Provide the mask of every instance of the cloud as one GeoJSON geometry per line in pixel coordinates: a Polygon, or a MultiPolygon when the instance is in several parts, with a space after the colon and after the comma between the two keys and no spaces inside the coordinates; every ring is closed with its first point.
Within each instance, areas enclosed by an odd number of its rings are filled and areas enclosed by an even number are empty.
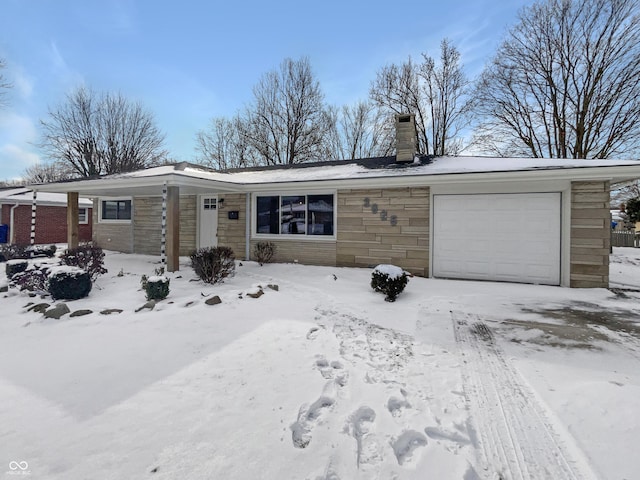
{"type": "Polygon", "coordinates": [[[74,87],[84,83],[84,79],[81,74],[70,67],[58,47],[55,41],[52,41],[50,45],[50,60],[52,65],[53,73],[65,84],[69,87],[74,87]]]}
{"type": "Polygon", "coordinates": [[[30,98],[33,92],[33,81],[32,77],[25,72],[21,66],[17,65],[13,65],[12,68],[13,72],[13,76],[12,83],[15,89],[22,98],[26,99],[30,98]]]}
{"type": "Polygon", "coordinates": [[[0,171],[3,177],[10,178],[18,178],[26,168],[40,161],[40,156],[37,152],[36,148],[33,144],[37,139],[38,133],[34,122],[30,117],[18,114],[11,111],[5,112],[0,115],[0,171]]]}

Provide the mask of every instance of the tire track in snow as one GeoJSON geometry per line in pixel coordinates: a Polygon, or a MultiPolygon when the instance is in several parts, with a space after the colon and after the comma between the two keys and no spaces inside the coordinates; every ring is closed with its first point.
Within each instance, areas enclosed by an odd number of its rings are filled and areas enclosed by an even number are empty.
{"type": "Polygon", "coordinates": [[[535,398],[511,364],[506,361],[489,328],[475,315],[453,311],[451,315],[456,339],[463,362],[463,375],[464,389],[480,442],[480,452],[487,478],[505,480],[547,479],[579,480],[596,478],[583,461],[580,465],[570,456],[564,443],[549,421],[543,407],[535,398]]]}

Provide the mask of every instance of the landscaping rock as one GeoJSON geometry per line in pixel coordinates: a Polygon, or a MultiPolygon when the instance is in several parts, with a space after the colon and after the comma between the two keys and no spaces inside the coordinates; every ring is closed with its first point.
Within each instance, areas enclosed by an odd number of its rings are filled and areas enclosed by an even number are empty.
{"type": "Polygon", "coordinates": [[[222,302],[219,296],[216,295],[206,300],[205,303],[208,305],[216,305],[222,303],[222,302]]]}
{"type": "Polygon", "coordinates": [[[69,317],[77,317],[87,315],[93,313],[93,311],[88,309],[83,309],[75,311],[69,315],[71,316],[69,317]]]}
{"type": "Polygon", "coordinates": [[[123,310],[121,309],[105,309],[100,312],[100,314],[105,315],[109,315],[115,313],[122,313],[123,310]]]}
{"type": "Polygon", "coordinates": [[[272,290],[277,291],[279,291],[279,286],[276,284],[270,284],[266,286],[272,290]]]}
{"type": "Polygon", "coordinates": [[[156,304],[155,300],[151,300],[147,302],[142,306],[135,310],[136,313],[144,309],[154,310],[156,304]]]}
{"type": "Polygon", "coordinates": [[[44,313],[51,305],[47,303],[41,303],[33,305],[26,311],[32,311],[38,313],[44,313]]]}
{"type": "Polygon", "coordinates": [[[64,315],[71,311],[65,303],[59,303],[53,307],[48,309],[44,311],[45,318],[49,318],[60,319],[64,315]]]}
{"type": "Polygon", "coordinates": [[[247,297],[248,296],[252,298],[256,298],[256,299],[260,297],[264,294],[264,291],[261,289],[254,293],[247,293],[247,297]]]}

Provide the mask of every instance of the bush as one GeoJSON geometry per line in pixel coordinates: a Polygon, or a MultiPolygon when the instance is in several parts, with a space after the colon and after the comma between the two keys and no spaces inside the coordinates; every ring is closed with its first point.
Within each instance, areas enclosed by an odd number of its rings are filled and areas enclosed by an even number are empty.
{"type": "Polygon", "coordinates": [[[191,253],[190,257],[191,261],[191,265],[198,277],[205,282],[214,284],[235,273],[235,256],[233,250],[227,247],[209,247],[199,249],[191,253]]]}
{"type": "Polygon", "coordinates": [[[162,300],[166,298],[170,291],[169,287],[170,281],[167,277],[160,275],[149,277],[143,274],[141,282],[145,291],[147,300],[162,300]]]}
{"type": "Polygon", "coordinates": [[[146,275],[142,275],[141,282],[143,290],[145,290],[147,300],[161,300],[167,297],[169,293],[169,279],[164,276],[164,267],[154,269],[155,275],[151,277],[147,277],[146,275]]]}
{"type": "Polygon", "coordinates": [[[67,250],[61,255],[60,260],[62,264],[81,268],[88,273],[92,282],[96,280],[99,275],[107,273],[107,269],[104,266],[104,253],[101,247],[91,244],[84,244],[72,249],[67,250]]]}
{"type": "Polygon", "coordinates": [[[0,262],[4,262],[15,259],[25,259],[29,258],[29,254],[26,252],[24,247],[17,245],[6,245],[1,247],[0,248],[0,262]]]}
{"type": "Polygon", "coordinates": [[[56,267],[49,276],[48,281],[48,290],[54,300],[62,299],[69,300],[73,300],[86,297],[90,293],[92,286],[91,278],[89,273],[78,267],[56,267]]]}
{"type": "Polygon", "coordinates": [[[17,274],[26,270],[28,266],[28,262],[25,260],[16,259],[12,259],[7,261],[5,268],[7,278],[11,280],[17,274]]]}
{"type": "Polygon", "coordinates": [[[48,269],[47,267],[39,266],[33,266],[26,270],[13,275],[12,282],[19,290],[24,291],[22,290],[45,292],[47,291],[48,269]]]}
{"type": "Polygon", "coordinates": [[[265,241],[259,241],[254,248],[254,256],[261,266],[265,263],[269,263],[272,259],[276,252],[277,248],[275,244],[271,242],[265,241]]]}
{"type": "Polygon", "coordinates": [[[33,245],[25,248],[25,252],[28,256],[32,258],[37,257],[46,257],[51,258],[54,256],[57,249],[56,245],[33,245]]]}
{"type": "Polygon", "coordinates": [[[386,294],[385,301],[394,302],[399,294],[404,290],[408,282],[408,278],[406,273],[402,268],[392,265],[379,265],[373,270],[372,274],[371,287],[377,292],[386,294]]]}

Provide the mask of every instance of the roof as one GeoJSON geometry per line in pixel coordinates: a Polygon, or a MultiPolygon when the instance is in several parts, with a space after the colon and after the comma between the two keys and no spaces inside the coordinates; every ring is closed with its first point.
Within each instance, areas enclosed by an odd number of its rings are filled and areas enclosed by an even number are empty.
{"type": "MultiPolygon", "coordinates": [[[[8,204],[31,205],[33,201],[33,188],[19,187],[20,188],[0,189],[0,204],[8,204]]],[[[54,193],[39,191],[36,197],[37,205],[56,206],[67,207],[67,196],[63,193],[54,193]]],[[[90,199],[84,198],[79,198],[79,206],[85,208],[91,208],[93,203],[90,199]]]]}
{"type": "Polygon", "coordinates": [[[587,180],[607,179],[613,182],[640,178],[640,161],[624,160],[588,160],[520,158],[464,157],[431,157],[421,156],[413,162],[395,163],[395,157],[385,157],[344,161],[309,163],[305,164],[235,169],[224,171],[216,171],[204,166],[185,163],[155,167],[148,169],[85,180],[43,185],[36,188],[51,191],[78,191],[85,194],[116,195],[124,190],[140,195],[153,193],[157,194],[157,186],[163,183],[180,186],[183,193],[263,191],[270,188],[279,188],[289,185],[293,188],[297,184],[304,182],[318,188],[334,184],[344,187],[398,186],[415,184],[426,185],[475,181],[524,180],[540,179],[545,180],[587,180]]]}

